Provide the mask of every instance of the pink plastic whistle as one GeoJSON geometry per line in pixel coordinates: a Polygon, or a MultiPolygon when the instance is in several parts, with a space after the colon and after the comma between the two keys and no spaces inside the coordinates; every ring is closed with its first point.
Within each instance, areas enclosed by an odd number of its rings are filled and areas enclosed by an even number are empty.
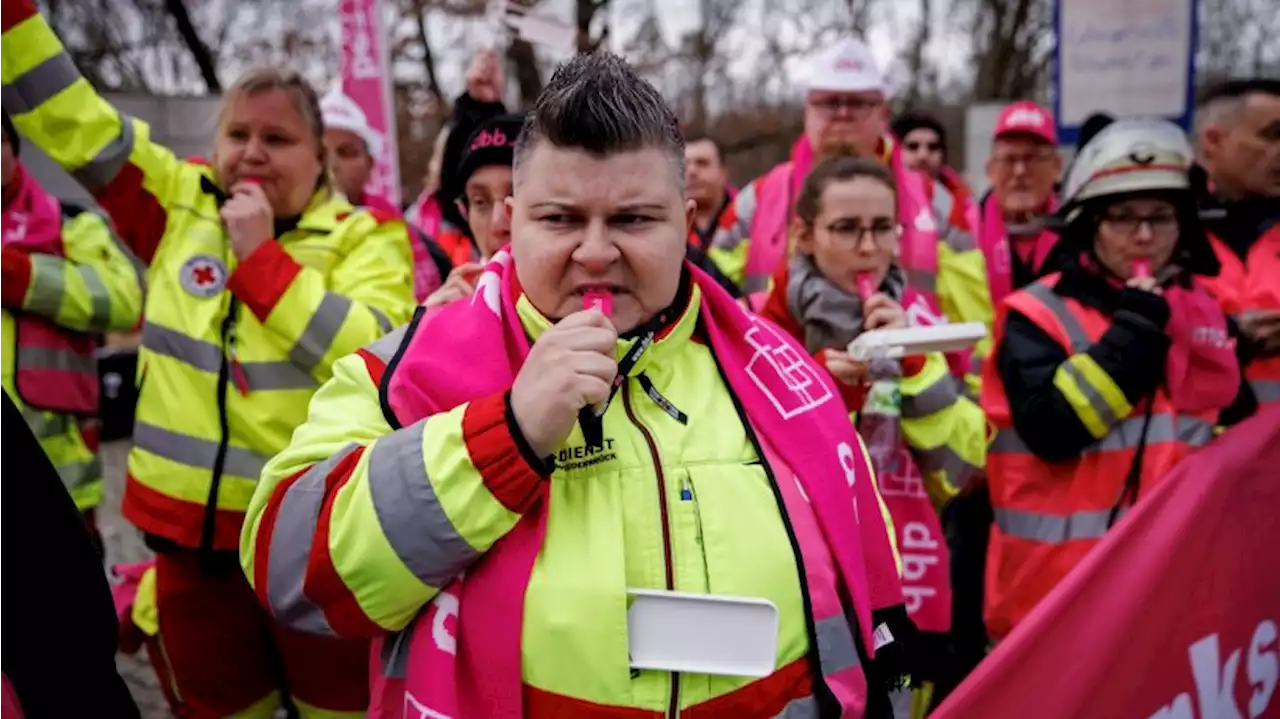
{"type": "Polygon", "coordinates": [[[589,309],[593,308],[598,309],[607,317],[611,317],[613,296],[611,292],[596,290],[591,290],[584,293],[584,304],[585,308],[589,309]]]}
{"type": "Polygon", "coordinates": [[[1150,261],[1146,259],[1137,259],[1132,262],[1132,274],[1134,278],[1146,279],[1151,277],[1151,268],[1150,261]]]}
{"type": "Polygon", "coordinates": [[[869,272],[861,272],[857,274],[857,287],[862,300],[866,302],[876,290],[876,286],[873,274],[869,272]]]}

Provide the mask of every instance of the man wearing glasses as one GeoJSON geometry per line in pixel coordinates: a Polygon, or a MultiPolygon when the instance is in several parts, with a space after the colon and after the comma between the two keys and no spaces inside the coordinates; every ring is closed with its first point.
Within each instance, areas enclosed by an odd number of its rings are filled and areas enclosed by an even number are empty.
{"type": "Polygon", "coordinates": [[[998,118],[986,171],[991,190],[982,200],[980,245],[985,257],[993,304],[997,306],[1002,298],[1033,280],[1056,240],[1056,235],[1043,229],[1042,218],[1055,210],[1054,188],[1062,169],[1062,161],[1057,149],[1056,125],[1052,117],[1045,109],[1030,101],[1021,101],[1008,106],[998,118]]]}
{"type": "Polygon", "coordinates": [[[794,145],[790,158],[744,188],[720,224],[709,252],[711,259],[749,294],[763,292],[789,253],[788,233],[795,222],[793,201],[810,169],[821,157],[843,154],[874,158],[892,168],[898,192],[899,213],[903,225],[899,259],[913,288],[934,301],[951,322],[980,321],[990,325],[993,316],[982,257],[968,222],[961,219],[959,224],[937,217],[930,204],[933,183],[925,174],[907,168],[900,147],[888,129],[887,83],[868,47],[861,41],[846,38],[823,52],[814,60],[806,87],[804,132],[794,145]]]}

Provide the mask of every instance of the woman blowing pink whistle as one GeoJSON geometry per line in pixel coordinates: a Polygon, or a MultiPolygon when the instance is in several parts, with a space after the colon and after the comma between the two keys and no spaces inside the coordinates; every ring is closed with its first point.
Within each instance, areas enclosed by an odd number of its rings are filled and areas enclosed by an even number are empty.
{"type": "MultiPolygon", "coordinates": [[[[513,196],[506,201],[512,243],[488,262],[473,297],[453,302],[346,359],[311,407],[309,420],[264,474],[242,542],[243,567],[272,615],[299,627],[384,640],[374,656],[374,717],[848,717],[881,716],[902,673],[902,640],[908,635],[902,592],[868,463],[830,379],[794,342],[745,310],[684,257],[694,207],[681,188],[683,145],[675,118],[656,90],[615,55],[581,55],[554,73],[515,142],[513,196]],[[692,663],[680,652],[646,654],[636,641],[667,625],[628,612],[646,600],[693,609],[711,601],[731,612],[773,604],[778,622],[743,619],[736,632],[761,642],[743,655],[692,663]],[[749,677],[727,665],[749,660],[749,677]]],[[[713,647],[725,639],[701,624],[686,646],[713,647]]]]}

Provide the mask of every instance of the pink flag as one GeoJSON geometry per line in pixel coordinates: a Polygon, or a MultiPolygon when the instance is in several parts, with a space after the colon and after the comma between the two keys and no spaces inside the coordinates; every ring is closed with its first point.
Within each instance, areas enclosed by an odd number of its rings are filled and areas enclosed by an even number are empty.
{"type": "Polygon", "coordinates": [[[979,667],[932,716],[941,719],[964,717],[1130,717],[1137,719],[1280,717],[1280,574],[1275,553],[1280,544],[1280,526],[1275,517],[1280,500],[1280,405],[1272,404],[1181,463],[1149,496],[1143,497],[1087,559],[1069,575],[979,667]]]}
{"type": "Polygon", "coordinates": [[[343,92],[353,100],[365,114],[371,128],[382,136],[381,151],[366,190],[367,195],[385,200],[396,207],[400,205],[400,180],[398,171],[394,108],[391,90],[390,64],[388,58],[388,41],[383,28],[378,0],[340,0],[342,50],[341,73],[343,92]]]}

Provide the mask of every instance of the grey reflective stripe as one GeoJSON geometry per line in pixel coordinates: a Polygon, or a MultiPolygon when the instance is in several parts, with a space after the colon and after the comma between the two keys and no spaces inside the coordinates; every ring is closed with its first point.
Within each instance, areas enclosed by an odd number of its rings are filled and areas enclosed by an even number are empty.
{"type": "Polygon", "coordinates": [[[1096,510],[1076,512],[1068,515],[1054,515],[997,507],[994,511],[994,521],[1003,533],[1012,537],[1049,544],[1060,544],[1070,541],[1099,539],[1106,533],[1112,510],[1096,510]]]}
{"type": "Polygon", "coordinates": [[[368,307],[369,312],[373,315],[379,327],[383,333],[389,332],[394,328],[387,316],[379,310],[372,307],[368,307]]]}
{"type": "MultiPolygon", "coordinates": [[[[134,447],[177,463],[200,469],[212,469],[218,451],[219,443],[175,432],[142,422],[135,422],[133,434],[134,447]]],[[[228,446],[224,464],[224,473],[256,481],[269,458],[247,449],[228,446]]]]}
{"type": "Polygon", "coordinates": [[[92,459],[58,464],[55,468],[63,484],[69,491],[102,479],[103,473],[100,457],[96,456],[92,459]]]}
{"type": "Polygon", "coordinates": [[[1072,379],[1080,389],[1092,408],[1106,427],[1112,427],[1118,422],[1118,418],[1114,410],[1102,396],[1101,391],[1086,378],[1081,370],[1069,360],[1060,365],[1059,369],[1072,379]]]}
{"type": "Polygon", "coordinates": [[[388,334],[368,345],[364,349],[380,359],[385,363],[390,363],[406,336],[409,325],[403,325],[388,334]]]}
{"type": "Polygon", "coordinates": [[[748,295],[753,293],[765,291],[768,287],[768,283],[771,278],[770,275],[761,274],[749,275],[745,276],[743,286],[743,292],[748,295]]]}
{"type": "Polygon", "coordinates": [[[190,337],[178,331],[148,321],[144,324],[141,341],[143,347],[157,354],[173,358],[205,372],[216,373],[220,370],[223,357],[222,349],[216,345],[190,337]]]}
{"type": "Polygon", "coordinates": [[[402,631],[392,633],[384,639],[380,653],[380,659],[384,676],[393,679],[405,679],[407,675],[407,667],[409,656],[410,641],[414,633],[415,625],[423,613],[419,613],[402,631]]]}
{"type": "Polygon", "coordinates": [[[121,133],[109,142],[90,160],[70,173],[78,182],[92,193],[96,193],[106,187],[122,170],[133,150],[134,138],[134,130],[131,117],[120,111],[121,133]]]}
{"type": "MultiPolygon", "coordinates": [[[[1196,447],[1203,446],[1214,438],[1214,425],[1194,417],[1169,414],[1159,414],[1152,416],[1146,439],[1148,445],[1177,441],[1196,447]]],[[[1141,440],[1145,416],[1133,416],[1114,425],[1110,433],[1084,450],[1082,457],[1103,452],[1112,452],[1136,448],[1141,440]]],[[[999,431],[989,447],[988,454],[1025,454],[1031,452],[1013,428],[1006,428],[999,431]]]]}
{"type": "Polygon", "coordinates": [[[1251,380],[1249,383],[1259,403],[1268,403],[1280,401],[1280,380],[1251,380]]]}
{"type": "Polygon", "coordinates": [[[841,613],[815,622],[815,630],[821,671],[824,676],[832,676],[848,669],[860,666],[860,660],[851,627],[846,617],[841,613]]]}
{"type": "Polygon", "coordinates": [[[957,490],[964,489],[969,481],[983,472],[982,468],[973,466],[958,455],[949,447],[945,445],[929,450],[913,450],[920,471],[928,473],[942,471],[947,481],[957,490]]]}
{"type": "Polygon", "coordinates": [[[18,115],[29,113],[67,88],[81,76],[68,53],[64,50],[45,60],[17,78],[10,84],[3,87],[3,105],[7,113],[18,115]]]}
{"type": "Polygon", "coordinates": [[[96,359],[92,356],[79,354],[71,350],[32,346],[24,346],[17,351],[17,368],[25,370],[43,370],[93,375],[96,382],[96,359]]]}
{"type": "Polygon", "coordinates": [[[25,310],[52,319],[58,315],[66,288],[62,270],[65,265],[61,262],[44,261],[51,258],[36,256],[32,258],[32,274],[31,283],[25,303],[25,310]]]}
{"type": "Polygon", "coordinates": [[[37,439],[41,439],[64,435],[70,431],[71,421],[68,415],[50,412],[24,406],[22,410],[23,416],[32,432],[37,439]]]}
{"type": "Polygon", "coordinates": [[[269,541],[266,591],[272,616],[288,627],[311,634],[334,635],[322,609],[303,594],[309,555],[316,536],[317,523],[325,497],[327,476],[340,462],[357,449],[357,445],[349,444],[331,457],[310,467],[305,473],[291,484],[281,500],[269,541]]]}
{"type": "Polygon", "coordinates": [[[956,227],[951,227],[944,233],[944,241],[948,247],[957,253],[971,251],[977,249],[977,244],[972,234],[956,227]]]}
{"type": "MultiPolygon", "coordinates": [[[[149,351],[181,361],[199,370],[214,374],[219,372],[224,355],[217,345],[190,337],[178,331],[149,322],[144,325],[142,343],[149,351]]],[[[250,391],[306,389],[315,389],[319,384],[310,374],[288,361],[240,362],[250,391]]]]}
{"type": "Polygon", "coordinates": [[[819,714],[816,699],[811,695],[790,701],[779,714],[775,715],[775,719],[819,719],[819,714]]]}
{"type": "Polygon", "coordinates": [[[1068,336],[1073,354],[1085,351],[1092,343],[1084,329],[1061,297],[1049,286],[1039,282],[1034,282],[1024,289],[1043,304],[1052,312],[1062,325],[1068,336]]]}
{"type": "Polygon", "coordinates": [[[279,362],[240,362],[249,390],[255,391],[315,389],[320,385],[315,378],[291,362],[283,361],[279,362]]]}
{"type": "Polygon", "coordinates": [[[949,373],[942,373],[934,383],[921,392],[913,395],[903,394],[901,398],[901,418],[908,419],[926,417],[951,407],[958,399],[957,385],[949,373]]]}
{"type": "Polygon", "coordinates": [[[969,365],[968,370],[970,374],[980,374],[981,372],[983,363],[985,358],[974,352],[969,356],[969,365]]]}
{"type": "Polygon", "coordinates": [[[749,225],[756,211],[757,199],[755,182],[751,182],[747,186],[743,187],[733,202],[733,208],[737,218],[734,225],[728,228],[717,228],[712,237],[711,247],[724,251],[732,251],[750,236],[749,225]]]}
{"type": "Polygon", "coordinates": [[[104,330],[109,327],[111,319],[111,300],[107,289],[96,269],[88,265],[78,265],[77,269],[88,291],[92,308],[88,326],[94,329],[104,330]]]}
{"type": "Polygon", "coordinates": [[[906,268],[905,271],[908,286],[920,291],[930,292],[934,292],[936,288],[936,272],[917,268],[906,268]]]}
{"type": "Polygon", "coordinates": [[[303,368],[309,371],[314,370],[321,362],[329,350],[352,306],[352,301],[345,296],[332,292],[326,292],[316,311],[312,314],[304,331],[290,351],[290,359],[303,368]]]}
{"type": "Polygon", "coordinates": [[[481,555],[457,531],[439,502],[427,474],[423,453],[425,419],[380,438],[372,445],[368,462],[368,482],[371,499],[383,533],[401,561],[419,580],[432,587],[443,587],[481,555]]]}

